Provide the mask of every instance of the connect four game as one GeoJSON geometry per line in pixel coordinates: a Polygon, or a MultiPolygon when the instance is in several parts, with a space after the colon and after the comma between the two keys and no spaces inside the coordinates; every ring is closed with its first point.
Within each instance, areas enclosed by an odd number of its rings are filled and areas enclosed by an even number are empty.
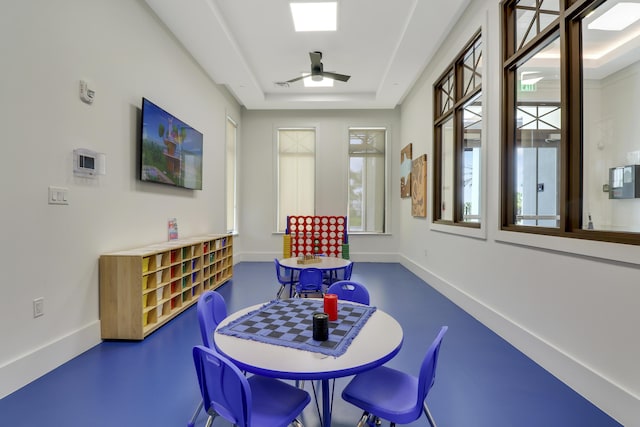
{"type": "Polygon", "coordinates": [[[312,318],[314,313],[323,311],[323,300],[296,298],[294,299],[272,301],[259,309],[249,313],[221,328],[218,332],[227,335],[310,351],[336,357],[343,355],[351,342],[369,318],[375,311],[376,307],[347,304],[340,304],[338,308],[338,320],[329,322],[329,339],[325,341],[313,341],[312,326],[312,318]]]}
{"type": "Polygon", "coordinates": [[[289,216],[287,219],[287,225],[286,236],[289,236],[287,247],[290,251],[290,256],[295,257],[310,254],[324,254],[330,256],[341,257],[344,245],[348,243],[347,228],[347,218],[344,216],[289,216]]]}

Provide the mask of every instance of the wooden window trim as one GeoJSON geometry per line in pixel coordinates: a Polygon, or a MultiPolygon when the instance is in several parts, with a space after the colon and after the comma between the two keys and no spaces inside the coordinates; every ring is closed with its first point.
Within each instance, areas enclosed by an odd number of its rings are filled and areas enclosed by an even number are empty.
{"type": "Polygon", "coordinates": [[[483,92],[481,82],[464,94],[464,77],[465,59],[480,41],[481,43],[480,53],[483,59],[485,58],[485,49],[484,42],[481,37],[482,33],[479,29],[464,46],[449,65],[445,69],[433,85],[434,129],[433,158],[433,203],[432,207],[433,223],[479,229],[484,218],[477,222],[463,221],[463,210],[462,203],[464,192],[464,188],[460,173],[462,169],[462,156],[464,127],[459,125],[462,121],[463,107],[471,100],[483,92]],[[453,205],[452,220],[442,219],[442,173],[443,169],[442,160],[442,125],[453,118],[454,138],[454,144],[453,205]],[[452,105],[444,112],[442,106],[441,88],[450,76],[453,76],[453,87],[454,97],[452,105]]]}
{"type": "Polygon", "coordinates": [[[516,12],[514,6],[518,0],[503,0],[501,4],[502,106],[501,140],[502,144],[500,206],[501,230],[633,245],[640,245],[640,233],[597,230],[586,230],[582,229],[583,209],[582,203],[583,181],[582,150],[583,143],[582,90],[582,72],[580,20],[607,0],[559,0],[559,16],[516,51],[515,22],[516,12]],[[513,216],[515,163],[509,159],[514,159],[516,125],[515,120],[515,88],[516,80],[515,69],[533,56],[543,44],[559,35],[561,56],[560,60],[562,125],[561,134],[562,141],[560,154],[561,160],[560,182],[559,227],[555,228],[516,225],[513,216]]]}

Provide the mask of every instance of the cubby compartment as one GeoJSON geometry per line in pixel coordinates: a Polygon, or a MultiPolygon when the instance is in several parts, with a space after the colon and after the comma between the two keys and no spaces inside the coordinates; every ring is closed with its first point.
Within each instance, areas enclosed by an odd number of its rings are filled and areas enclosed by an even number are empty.
{"type": "Polygon", "coordinates": [[[232,272],[232,235],[209,235],[201,237],[177,240],[135,249],[106,254],[100,256],[100,296],[101,334],[103,339],[124,339],[141,340],[196,302],[198,298],[204,291],[216,288],[231,278],[232,272]]]}

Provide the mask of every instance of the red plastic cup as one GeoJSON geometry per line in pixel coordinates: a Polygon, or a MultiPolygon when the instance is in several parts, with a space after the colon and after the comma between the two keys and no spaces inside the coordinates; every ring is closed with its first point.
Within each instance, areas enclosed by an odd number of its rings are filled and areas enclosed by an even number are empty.
{"type": "Polygon", "coordinates": [[[330,321],[336,321],[338,318],[338,296],[335,294],[324,294],[324,311],[328,316],[330,321]]]}

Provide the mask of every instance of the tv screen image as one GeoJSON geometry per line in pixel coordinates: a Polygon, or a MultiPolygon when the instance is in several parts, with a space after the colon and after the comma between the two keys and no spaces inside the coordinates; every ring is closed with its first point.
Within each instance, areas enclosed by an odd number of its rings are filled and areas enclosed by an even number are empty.
{"type": "Polygon", "coordinates": [[[203,134],[164,110],[144,97],[142,103],[141,148],[140,180],[161,183],[191,189],[202,190],[203,134]]]}

